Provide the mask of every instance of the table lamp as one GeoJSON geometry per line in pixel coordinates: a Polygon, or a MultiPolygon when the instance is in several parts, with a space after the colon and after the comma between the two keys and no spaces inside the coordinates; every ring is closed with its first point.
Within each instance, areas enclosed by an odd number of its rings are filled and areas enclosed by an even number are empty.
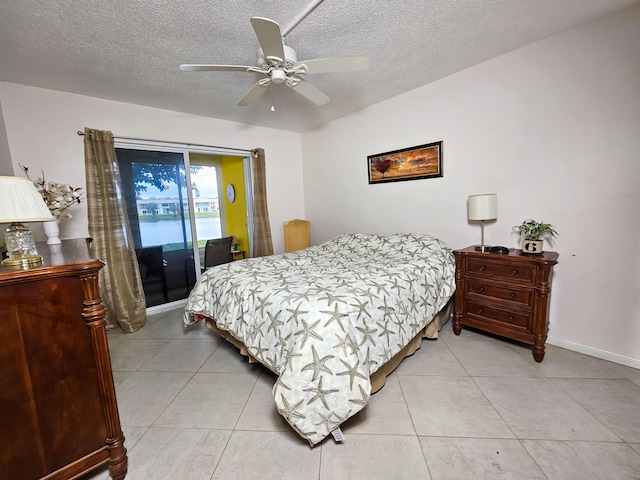
{"type": "Polygon", "coordinates": [[[475,251],[489,252],[490,246],[484,244],[484,222],[487,220],[493,220],[497,219],[497,194],[492,193],[490,194],[484,194],[470,195],[468,198],[468,221],[481,221],[481,244],[475,246],[475,251]]]}
{"type": "Polygon", "coordinates": [[[32,233],[22,222],[49,221],[54,219],[48,207],[32,181],[27,178],[10,176],[0,176],[0,223],[10,223],[11,225],[5,229],[5,237],[8,256],[1,264],[26,267],[42,263],[42,257],[38,255],[32,233]]]}

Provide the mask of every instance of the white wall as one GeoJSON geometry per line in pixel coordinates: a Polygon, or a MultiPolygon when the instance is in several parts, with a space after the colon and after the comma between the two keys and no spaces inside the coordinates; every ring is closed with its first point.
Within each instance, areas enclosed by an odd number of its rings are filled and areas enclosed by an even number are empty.
{"type": "MultiPolygon", "coordinates": [[[[0,101],[15,175],[23,175],[17,163],[30,167],[30,175],[35,179],[43,168],[48,179],[84,188],[85,180],[83,138],[75,133],[87,127],[113,131],[114,135],[242,149],[265,148],[267,163],[267,191],[274,249],[277,253],[284,251],[282,222],[294,218],[304,217],[300,134],[157,109],[60,92],[0,82],[0,101]]],[[[86,203],[71,208],[72,218],[61,223],[61,238],[87,237],[86,203]]],[[[35,223],[32,227],[37,240],[43,238],[42,226],[35,223]]]]}
{"type": "Polygon", "coordinates": [[[13,170],[11,164],[8,142],[6,135],[3,116],[2,115],[2,109],[0,103],[0,175],[7,176],[13,175],[13,170]]]}
{"type": "Polygon", "coordinates": [[[417,231],[435,234],[456,249],[480,242],[480,228],[466,221],[466,199],[469,194],[498,192],[499,220],[486,226],[486,243],[516,247],[520,243],[511,228],[528,217],[554,224],[561,235],[551,247],[561,254],[555,270],[550,317],[550,341],[640,368],[640,255],[637,245],[640,226],[640,4],[630,8],[515,51],[303,134],[302,140],[306,217],[312,221],[312,243],[318,243],[346,231],[375,232],[417,231]],[[444,140],[444,178],[368,185],[367,155],[437,141],[444,140]]]}

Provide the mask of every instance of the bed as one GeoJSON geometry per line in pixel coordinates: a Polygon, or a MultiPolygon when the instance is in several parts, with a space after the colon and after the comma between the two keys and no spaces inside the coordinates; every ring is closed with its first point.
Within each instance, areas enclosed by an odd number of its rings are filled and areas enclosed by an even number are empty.
{"type": "Polygon", "coordinates": [[[243,260],[214,267],[205,272],[190,294],[185,309],[186,325],[205,319],[208,325],[236,346],[253,361],[257,361],[278,375],[272,393],[278,411],[298,433],[313,446],[366,406],[372,393],[384,385],[384,380],[405,356],[414,353],[425,336],[435,338],[440,327],[448,318],[448,307],[455,288],[455,264],[450,247],[436,238],[422,234],[344,234],[322,244],[291,253],[243,260]]]}

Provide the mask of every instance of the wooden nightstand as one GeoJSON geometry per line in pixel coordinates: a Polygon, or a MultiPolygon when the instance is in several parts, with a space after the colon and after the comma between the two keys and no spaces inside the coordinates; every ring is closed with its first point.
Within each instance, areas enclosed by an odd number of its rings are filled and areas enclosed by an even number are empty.
{"type": "Polygon", "coordinates": [[[548,328],[548,308],[551,289],[551,273],[559,255],[555,252],[547,252],[537,255],[522,254],[520,250],[512,249],[506,255],[478,252],[472,246],[461,250],[454,251],[456,262],[456,287],[453,329],[456,335],[460,334],[462,325],[468,326],[516,340],[533,346],[533,357],[538,363],[543,360],[548,328]]]}

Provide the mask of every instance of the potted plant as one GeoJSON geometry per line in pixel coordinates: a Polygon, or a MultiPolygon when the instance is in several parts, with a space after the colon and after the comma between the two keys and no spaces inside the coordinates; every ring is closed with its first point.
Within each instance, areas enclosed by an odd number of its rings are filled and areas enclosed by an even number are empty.
{"type": "Polygon", "coordinates": [[[240,243],[237,237],[236,236],[232,236],[231,250],[234,252],[239,251],[239,247],[240,243]]]}
{"type": "Polygon", "coordinates": [[[522,252],[530,254],[539,254],[543,252],[543,239],[540,237],[547,236],[552,238],[557,236],[558,234],[553,225],[547,223],[534,221],[536,220],[528,219],[522,222],[522,224],[514,226],[513,230],[518,232],[521,237],[523,237],[522,252]]]}

